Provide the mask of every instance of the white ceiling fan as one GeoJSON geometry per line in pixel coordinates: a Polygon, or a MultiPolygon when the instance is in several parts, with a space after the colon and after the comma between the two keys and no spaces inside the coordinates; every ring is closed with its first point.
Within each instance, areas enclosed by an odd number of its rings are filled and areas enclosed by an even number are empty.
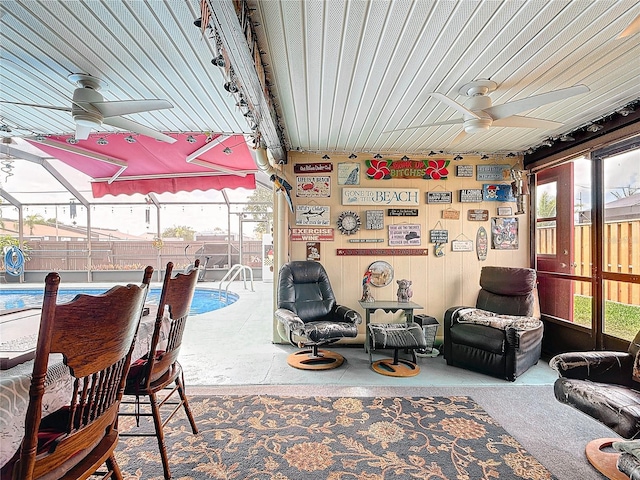
{"type": "Polygon", "coordinates": [[[549,129],[556,128],[563,125],[558,122],[530,117],[520,116],[518,114],[547,104],[565,99],[572,96],[588,92],[589,88],[584,85],[578,85],[524,98],[494,106],[488,94],[497,89],[497,83],[491,80],[481,79],[466,84],[459,89],[459,94],[469,97],[464,105],[440,93],[429,93],[430,96],[462,113],[463,118],[449,120],[383,132],[388,133],[405,130],[447,125],[462,124],[463,130],[451,141],[450,146],[460,143],[467,135],[487,131],[491,126],[500,127],[539,128],[549,129]]]}
{"type": "Polygon", "coordinates": [[[70,112],[76,124],[75,138],[79,140],[86,140],[92,130],[97,130],[104,124],[145,135],[169,143],[173,143],[177,140],[170,136],[123,117],[124,115],[162,109],[173,108],[172,104],[165,100],[156,99],[115,101],[105,101],[99,90],[109,88],[105,82],[88,74],[75,73],[68,76],[70,81],[79,85],[74,91],[71,107],[64,107],[4,101],[2,103],[66,111],[70,112]]]}

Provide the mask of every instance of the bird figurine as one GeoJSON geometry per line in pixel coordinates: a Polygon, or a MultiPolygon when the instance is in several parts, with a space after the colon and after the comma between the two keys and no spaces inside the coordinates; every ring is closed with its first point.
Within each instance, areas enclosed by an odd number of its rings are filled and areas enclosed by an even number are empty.
{"type": "Polygon", "coordinates": [[[291,193],[292,187],[284,178],[280,177],[275,174],[270,175],[270,179],[274,184],[277,190],[281,190],[284,194],[290,209],[293,214],[293,210],[294,211],[291,197],[291,193]]]}

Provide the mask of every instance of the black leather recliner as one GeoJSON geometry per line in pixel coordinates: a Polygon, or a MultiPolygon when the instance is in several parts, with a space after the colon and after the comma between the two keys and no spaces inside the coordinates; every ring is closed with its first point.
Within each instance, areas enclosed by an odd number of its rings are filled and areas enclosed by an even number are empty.
{"type": "Polygon", "coordinates": [[[539,318],[539,305],[536,284],[536,271],[528,268],[500,267],[488,266],[482,268],[480,280],[481,289],[478,295],[475,307],[452,307],[445,312],[444,321],[444,349],[443,353],[448,365],[461,367],[513,381],[532,366],[537,363],[540,357],[543,332],[543,325],[539,318]]]}
{"type": "Polygon", "coordinates": [[[293,261],[283,265],[279,271],[276,318],[283,326],[291,343],[300,347],[312,347],[289,355],[288,360],[289,365],[301,369],[318,370],[339,367],[345,359],[339,353],[324,350],[318,350],[318,346],[334,343],[342,338],[352,338],[358,335],[358,325],[363,322],[361,315],[354,310],[337,304],[327,273],[320,263],[313,261],[293,261]]]}

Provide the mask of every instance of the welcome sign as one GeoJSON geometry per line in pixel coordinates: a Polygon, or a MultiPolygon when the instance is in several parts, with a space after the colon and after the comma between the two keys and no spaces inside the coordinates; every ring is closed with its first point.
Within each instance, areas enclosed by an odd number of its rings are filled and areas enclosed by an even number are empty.
{"type": "Polygon", "coordinates": [[[409,188],[354,188],[344,187],[342,190],[342,205],[374,205],[378,206],[385,205],[391,206],[398,205],[419,205],[419,200],[420,190],[409,188]]]}

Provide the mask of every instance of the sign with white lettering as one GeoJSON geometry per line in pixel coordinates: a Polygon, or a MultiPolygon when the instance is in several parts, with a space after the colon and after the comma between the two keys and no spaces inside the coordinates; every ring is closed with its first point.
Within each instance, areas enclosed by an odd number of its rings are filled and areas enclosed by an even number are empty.
{"type": "Polygon", "coordinates": [[[429,231],[430,235],[430,243],[447,243],[448,241],[448,230],[433,229],[429,231]]]}
{"type": "Polygon", "coordinates": [[[383,229],[384,225],[384,210],[367,210],[365,213],[365,229],[372,230],[378,230],[383,229]]]}
{"type": "Polygon", "coordinates": [[[376,206],[387,205],[391,206],[396,205],[419,205],[419,200],[420,190],[411,188],[361,188],[343,187],[342,192],[342,205],[374,205],[376,206]]]}
{"type": "Polygon", "coordinates": [[[296,197],[330,197],[331,190],[330,187],[330,176],[315,176],[311,177],[307,176],[296,176],[296,197]]]}
{"type": "Polygon", "coordinates": [[[396,208],[392,208],[387,210],[387,215],[390,216],[418,216],[418,209],[406,209],[396,208]]]}
{"type": "Polygon", "coordinates": [[[460,192],[460,202],[465,203],[471,203],[482,202],[482,189],[461,189],[460,192]]]}
{"type": "Polygon", "coordinates": [[[360,249],[356,248],[352,249],[346,249],[342,248],[336,250],[336,255],[339,256],[424,256],[428,255],[428,249],[395,248],[376,248],[360,249]]]}
{"type": "Polygon", "coordinates": [[[330,206],[310,205],[296,205],[296,225],[306,225],[323,226],[330,225],[330,206]]]}
{"type": "Polygon", "coordinates": [[[443,204],[452,203],[452,192],[448,191],[434,191],[426,193],[426,204],[443,204]]]}
{"type": "Polygon", "coordinates": [[[489,211],[485,209],[470,209],[467,213],[467,220],[472,221],[487,221],[488,219],[489,211]]]}
{"type": "Polygon", "coordinates": [[[476,180],[481,181],[502,181],[506,180],[510,178],[510,174],[511,166],[506,164],[500,165],[493,164],[491,165],[477,165],[476,176],[476,180]]]}
{"type": "Polygon", "coordinates": [[[323,173],[327,173],[332,172],[333,168],[333,164],[330,162],[321,162],[317,163],[295,164],[294,167],[294,173],[305,174],[323,173]]]}
{"type": "Polygon", "coordinates": [[[456,176],[459,177],[473,177],[473,165],[457,165],[456,168],[456,176]]]}
{"type": "Polygon", "coordinates": [[[469,240],[453,240],[451,243],[451,250],[455,252],[460,252],[473,251],[473,241],[469,240]]]}
{"type": "Polygon", "coordinates": [[[290,239],[292,241],[334,241],[334,228],[304,228],[294,227],[291,228],[290,239]]]}

